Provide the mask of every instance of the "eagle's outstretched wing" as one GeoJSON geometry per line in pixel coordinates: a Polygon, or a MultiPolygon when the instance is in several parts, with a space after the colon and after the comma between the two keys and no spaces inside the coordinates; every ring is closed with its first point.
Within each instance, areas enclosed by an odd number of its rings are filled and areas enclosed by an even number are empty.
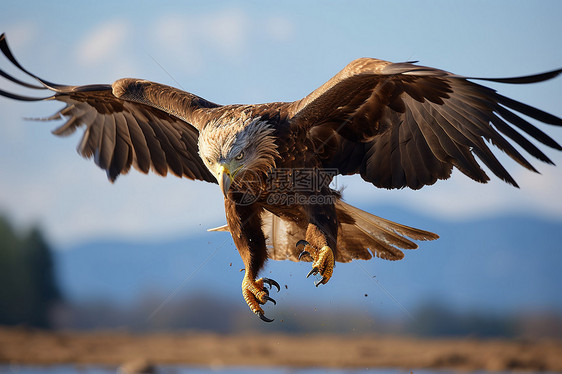
{"type": "Polygon", "coordinates": [[[0,90],[0,95],[24,101],[56,100],[67,104],[64,108],[44,120],[67,119],[64,124],[53,131],[54,135],[63,136],[72,134],[79,127],[85,127],[84,135],[78,146],[78,153],[87,158],[93,157],[97,165],[106,171],[109,179],[114,182],[118,175],[127,173],[131,166],[146,174],[151,169],[159,175],[165,175],[169,172],[178,176],[216,183],[216,179],[205,166],[198,153],[198,144],[199,126],[207,110],[219,106],[192,94],[164,85],[137,79],[121,79],[110,85],[65,86],[52,83],[39,78],[22,67],[14,57],[9,48],[4,33],[0,37],[0,49],[8,60],[22,71],[35,79],[40,85],[29,84],[13,77],[1,70],[0,75],[25,88],[47,91],[51,96],[39,98],[20,95],[0,90]]]}
{"type": "Polygon", "coordinates": [[[544,153],[519,132],[512,125],[536,140],[558,150],[562,148],[556,141],[514,112],[518,112],[547,124],[562,126],[562,119],[501,95],[491,89],[469,81],[475,79],[507,83],[532,83],[547,80],[561,73],[562,69],[527,77],[490,79],[463,77],[440,70],[407,63],[393,63],[364,57],[352,62],[322,86],[303,99],[289,104],[293,126],[306,127],[315,145],[317,153],[323,155],[325,167],[338,168],[342,174],[359,174],[377,187],[418,189],[449,177],[454,166],[476,181],[487,182],[489,178],[476,160],[475,155],[497,176],[508,183],[517,186],[515,181],[490,150],[485,141],[489,141],[527,169],[537,171],[507,139],[511,139],[531,155],[545,163],[553,163],[544,153]]]}

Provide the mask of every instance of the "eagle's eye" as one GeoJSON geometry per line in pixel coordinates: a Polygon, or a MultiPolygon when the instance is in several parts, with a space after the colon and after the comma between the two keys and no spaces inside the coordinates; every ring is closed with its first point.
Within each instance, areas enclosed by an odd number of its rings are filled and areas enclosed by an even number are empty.
{"type": "Polygon", "coordinates": [[[207,163],[211,165],[213,164],[213,160],[209,157],[206,157],[206,159],[207,163]]]}
{"type": "Polygon", "coordinates": [[[244,152],[242,151],[234,158],[237,160],[242,160],[244,157],[244,152]]]}

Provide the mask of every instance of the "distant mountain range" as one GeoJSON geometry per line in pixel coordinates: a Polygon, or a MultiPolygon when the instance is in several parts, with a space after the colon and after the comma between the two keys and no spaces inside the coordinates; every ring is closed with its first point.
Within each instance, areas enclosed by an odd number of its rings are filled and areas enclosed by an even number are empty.
{"type": "MultiPolygon", "coordinates": [[[[403,261],[391,262],[377,259],[336,265],[334,277],[327,285],[315,288],[311,279],[304,279],[310,267],[309,263],[278,262],[270,261],[263,275],[277,280],[282,286],[281,292],[271,294],[281,306],[299,305],[305,308],[351,308],[362,312],[406,317],[412,309],[429,302],[437,302],[457,311],[489,312],[496,314],[548,311],[562,313],[562,222],[545,220],[523,215],[512,215],[461,222],[445,222],[389,207],[374,207],[367,210],[386,218],[438,233],[442,238],[433,242],[420,242],[420,249],[407,252],[403,261]]],[[[127,242],[108,239],[85,243],[55,252],[55,263],[60,284],[68,301],[78,303],[97,300],[128,308],[148,295],[157,295],[164,301],[200,294],[243,304],[240,289],[242,263],[228,233],[213,233],[201,232],[189,236],[148,242],[127,242]]]]}

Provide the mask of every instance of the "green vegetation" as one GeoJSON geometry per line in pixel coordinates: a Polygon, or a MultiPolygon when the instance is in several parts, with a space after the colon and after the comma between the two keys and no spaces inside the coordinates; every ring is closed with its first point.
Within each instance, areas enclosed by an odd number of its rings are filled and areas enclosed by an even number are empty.
{"type": "Polygon", "coordinates": [[[60,293],[55,280],[51,252],[39,228],[34,228],[24,233],[17,232],[4,217],[0,217],[0,324],[9,325],[24,325],[36,327],[47,328],[51,326],[49,317],[51,309],[60,298],[60,293]]]}

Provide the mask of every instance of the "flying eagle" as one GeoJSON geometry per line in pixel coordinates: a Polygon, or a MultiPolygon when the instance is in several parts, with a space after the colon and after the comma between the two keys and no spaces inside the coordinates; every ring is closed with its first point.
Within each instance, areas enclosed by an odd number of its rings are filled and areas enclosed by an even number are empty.
{"type": "Polygon", "coordinates": [[[390,189],[407,188],[416,189],[449,178],[454,167],[477,182],[485,183],[490,179],[474,156],[499,178],[512,185],[518,185],[487,146],[490,142],[528,170],[537,171],[511,143],[516,144],[533,157],[552,165],[551,160],[524,135],[554,149],[562,150],[557,142],[516,113],[520,113],[546,124],[562,126],[562,119],[502,95],[473,81],[480,80],[513,84],[542,82],[560,75],[562,69],[530,76],[498,79],[466,77],[411,62],[396,63],[370,58],[355,59],[327,82],[301,100],[251,105],[219,105],[182,90],[145,80],[127,78],[108,84],[78,86],[59,85],[39,78],[22,67],[14,57],[3,34],[0,38],[0,48],[7,59],[37,82],[30,84],[0,71],[3,77],[25,88],[50,92],[50,96],[37,98],[0,90],[0,95],[22,101],[56,100],[65,103],[65,107],[46,120],[66,119],[65,123],[52,132],[58,136],[67,136],[80,127],[85,130],[77,151],[105,170],[111,183],[134,167],[144,173],[169,174],[219,184],[224,196],[227,225],[217,230],[229,230],[245,266],[241,292],[250,309],[264,321],[269,321],[260,305],[272,300],[268,290],[279,285],[274,280],[257,277],[267,258],[312,261],[311,274],[318,275],[317,285],[328,283],[333,273],[334,263],[376,257],[393,261],[403,258],[402,249],[414,249],[418,246],[411,240],[435,240],[438,235],[377,217],[343,202],[340,193],[329,186],[334,176],[357,174],[376,187],[390,189]]]}

